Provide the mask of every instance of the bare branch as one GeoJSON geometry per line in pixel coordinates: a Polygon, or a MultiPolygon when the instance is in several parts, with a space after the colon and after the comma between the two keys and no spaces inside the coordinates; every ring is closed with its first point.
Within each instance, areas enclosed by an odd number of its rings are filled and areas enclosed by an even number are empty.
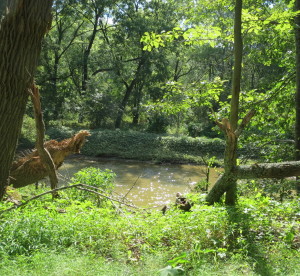
{"type": "Polygon", "coordinates": [[[125,203],[119,200],[100,193],[92,189],[100,190],[96,187],[80,183],[79,184],[69,185],[70,186],[65,186],[48,191],[35,196],[25,201],[18,205],[15,205],[9,208],[2,211],[0,211],[0,215],[1,214],[8,211],[19,208],[24,206],[30,202],[48,194],[57,192],[63,190],[74,188],[96,194],[97,195],[101,197],[103,197],[115,202],[117,202],[121,204],[132,208],[139,209],[137,206],[130,204],[125,203]]]}
{"type": "Polygon", "coordinates": [[[249,122],[254,115],[255,115],[256,111],[254,110],[250,110],[247,114],[243,119],[241,123],[235,131],[235,135],[238,137],[239,137],[243,130],[249,122]]]}

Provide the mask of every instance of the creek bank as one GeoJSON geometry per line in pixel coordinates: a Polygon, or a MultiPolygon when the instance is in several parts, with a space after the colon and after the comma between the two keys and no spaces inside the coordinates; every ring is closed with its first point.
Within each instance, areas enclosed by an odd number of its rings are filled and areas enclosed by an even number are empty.
{"type": "Polygon", "coordinates": [[[145,133],[134,131],[125,131],[117,130],[113,131],[109,130],[92,130],[88,141],[82,150],[82,154],[90,156],[101,157],[111,157],[125,159],[130,159],[142,161],[152,161],[156,163],[190,163],[203,164],[205,160],[213,156],[218,158],[222,158],[224,150],[224,141],[218,138],[211,139],[204,137],[195,138],[183,136],[179,137],[173,136],[167,136],[150,133],[145,133]]]}
{"type": "MultiPolygon", "coordinates": [[[[80,152],[84,155],[92,157],[110,158],[125,159],[143,161],[149,161],[160,164],[168,163],[177,164],[197,164],[204,165],[210,158],[215,157],[215,165],[219,167],[222,163],[225,146],[224,140],[219,138],[196,137],[164,135],[160,134],[131,131],[94,129],[90,130],[91,136],[80,152]]],[[[60,127],[51,127],[47,129],[47,139],[54,139],[59,141],[70,137],[79,129],[74,129],[62,126],[60,127]]],[[[247,158],[256,159],[256,151],[252,149],[241,149],[239,155],[247,155],[247,158]],[[248,155],[250,151],[251,156],[248,155]]],[[[34,141],[30,140],[23,136],[19,144],[21,148],[29,148],[34,145],[34,141]]]]}

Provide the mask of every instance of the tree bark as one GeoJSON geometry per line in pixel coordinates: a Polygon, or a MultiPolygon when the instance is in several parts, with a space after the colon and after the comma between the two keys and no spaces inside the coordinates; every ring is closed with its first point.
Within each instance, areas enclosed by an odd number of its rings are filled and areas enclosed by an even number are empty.
{"type": "MultiPolygon", "coordinates": [[[[51,156],[48,150],[44,147],[45,133],[45,124],[44,124],[42,111],[39,91],[35,84],[33,84],[31,91],[31,97],[34,109],[35,120],[36,126],[37,135],[36,142],[36,147],[39,157],[40,155],[41,161],[45,167],[49,176],[51,187],[52,190],[57,188],[58,180],[55,165],[51,156]]],[[[57,195],[52,194],[55,196],[57,195]]]]}
{"type": "MultiPolygon", "coordinates": [[[[300,176],[300,161],[290,161],[292,162],[270,163],[262,163],[250,165],[238,166],[234,167],[233,172],[235,179],[246,179],[269,178],[282,179],[287,177],[291,177],[300,176]]],[[[219,177],[217,181],[213,187],[210,191],[206,199],[207,202],[210,206],[214,203],[219,201],[221,197],[227,190],[226,183],[232,179],[227,178],[229,176],[224,173],[219,177]]]]}
{"type": "MultiPolygon", "coordinates": [[[[225,119],[221,122],[216,122],[224,132],[226,140],[226,144],[224,156],[224,173],[223,177],[219,179],[210,192],[207,197],[207,201],[211,204],[220,200],[221,196],[226,192],[225,203],[228,205],[233,205],[236,203],[237,195],[237,178],[234,172],[234,169],[237,164],[237,148],[238,138],[242,127],[237,131],[239,106],[240,84],[241,80],[242,58],[243,44],[242,40],[241,27],[242,0],[236,0],[235,5],[234,32],[234,67],[232,79],[232,93],[230,113],[230,120],[225,119]]],[[[249,121],[254,114],[254,113],[250,117],[249,121]]]]}
{"type": "Polygon", "coordinates": [[[0,130],[1,140],[0,145],[1,149],[0,154],[0,199],[2,198],[6,187],[9,183],[9,172],[15,152],[18,138],[21,128],[24,113],[29,94],[28,90],[33,82],[33,77],[41,48],[41,42],[44,35],[50,27],[51,23],[51,11],[52,1],[46,0],[13,0],[8,2],[7,7],[7,12],[0,25],[0,89],[1,93],[0,114],[0,130]]]}
{"type": "Polygon", "coordinates": [[[95,17],[95,22],[94,24],[92,33],[89,39],[88,45],[84,51],[83,56],[82,68],[83,72],[82,83],[82,94],[85,94],[87,89],[87,83],[89,78],[88,69],[88,63],[91,50],[92,47],[97,33],[98,32],[97,27],[98,26],[97,23],[100,17],[100,14],[96,14],[95,17]]]}
{"type": "Polygon", "coordinates": [[[138,85],[136,85],[136,89],[134,97],[133,114],[133,118],[132,122],[133,126],[137,126],[139,122],[140,111],[140,107],[142,96],[142,92],[144,85],[144,83],[143,82],[138,85]]]}
{"type": "Polygon", "coordinates": [[[247,165],[239,166],[235,167],[234,172],[238,180],[239,179],[244,179],[267,178],[273,178],[280,179],[288,177],[300,176],[300,161],[289,161],[291,162],[269,163],[259,163],[251,165],[247,165]]]}
{"type": "Polygon", "coordinates": [[[206,200],[209,205],[216,203],[214,202],[219,202],[221,198],[224,193],[232,192],[234,197],[232,198],[225,199],[226,204],[232,205],[230,204],[235,204],[236,198],[236,188],[238,176],[237,173],[237,166],[231,163],[236,163],[236,159],[234,159],[236,154],[236,145],[238,138],[251,119],[255,114],[255,110],[251,110],[244,118],[241,123],[233,133],[231,126],[227,119],[223,119],[222,123],[217,121],[218,126],[225,132],[228,140],[232,139],[231,143],[230,140],[226,145],[225,151],[225,155],[228,159],[224,161],[230,162],[230,167],[226,167],[226,163],[224,169],[224,174],[221,176],[219,178],[207,195],[206,200]],[[233,203],[229,200],[233,200],[233,203]],[[229,168],[231,170],[228,172],[229,168]],[[233,159],[231,160],[229,158],[233,159]]]}
{"type": "Polygon", "coordinates": [[[138,84],[141,78],[140,73],[141,70],[145,62],[145,58],[143,56],[139,61],[135,74],[134,78],[131,80],[130,84],[123,80],[123,82],[126,88],[124,96],[119,106],[117,116],[115,123],[115,128],[120,128],[121,126],[122,120],[124,113],[126,107],[129,99],[136,84],[138,84]]]}
{"type": "Polygon", "coordinates": [[[124,96],[120,105],[119,106],[117,116],[115,123],[115,128],[117,129],[121,127],[121,124],[125,109],[130,96],[132,93],[134,86],[136,82],[136,78],[131,81],[130,85],[128,85],[125,81],[126,90],[124,96]]]}
{"type": "MultiPolygon", "coordinates": [[[[246,179],[269,178],[282,179],[287,177],[291,177],[300,176],[300,161],[290,161],[292,162],[270,163],[259,163],[251,165],[237,166],[233,168],[233,174],[235,175],[235,179],[246,179]]],[[[210,191],[206,199],[207,203],[211,205],[219,201],[221,197],[227,190],[226,182],[230,180],[224,172],[218,179],[210,191]]]]}
{"type": "MultiPolygon", "coordinates": [[[[295,17],[295,37],[296,59],[296,84],[295,103],[296,112],[295,133],[295,160],[298,161],[300,160],[300,15],[299,15],[295,17]]],[[[295,11],[300,11],[300,0],[295,0],[295,11]]],[[[298,179],[298,183],[296,187],[297,188],[297,192],[300,193],[300,182],[298,179]]]]}

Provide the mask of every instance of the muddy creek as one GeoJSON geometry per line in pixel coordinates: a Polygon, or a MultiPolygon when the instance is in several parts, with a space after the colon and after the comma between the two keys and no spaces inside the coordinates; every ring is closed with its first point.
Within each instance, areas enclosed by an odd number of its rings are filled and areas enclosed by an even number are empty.
{"type": "MultiPolygon", "coordinates": [[[[128,160],[94,158],[90,158],[79,156],[79,157],[67,159],[59,170],[61,184],[68,183],[73,174],[81,169],[89,167],[95,167],[103,170],[108,169],[112,170],[116,174],[115,183],[115,192],[121,195],[124,195],[137,206],[150,207],[167,204],[174,202],[176,193],[179,192],[183,194],[190,192],[198,181],[202,179],[206,179],[206,166],[183,164],[154,164],[150,162],[143,162],[128,160]]],[[[219,175],[219,170],[210,169],[210,183],[214,183],[219,175]]]]}

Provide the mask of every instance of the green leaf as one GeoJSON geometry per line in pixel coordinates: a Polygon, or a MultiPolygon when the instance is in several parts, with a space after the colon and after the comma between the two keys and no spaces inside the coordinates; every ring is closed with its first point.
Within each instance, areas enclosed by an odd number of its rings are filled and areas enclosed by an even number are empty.
{"type": "Polygon", "coordinates": [[[180,267],[176,267],[172,268],[171,266],[168,266],[160,270],[159,271],[159,275],[162,276],[175,276],[182,275],[184,274],[184,270],[180,267]]]}

